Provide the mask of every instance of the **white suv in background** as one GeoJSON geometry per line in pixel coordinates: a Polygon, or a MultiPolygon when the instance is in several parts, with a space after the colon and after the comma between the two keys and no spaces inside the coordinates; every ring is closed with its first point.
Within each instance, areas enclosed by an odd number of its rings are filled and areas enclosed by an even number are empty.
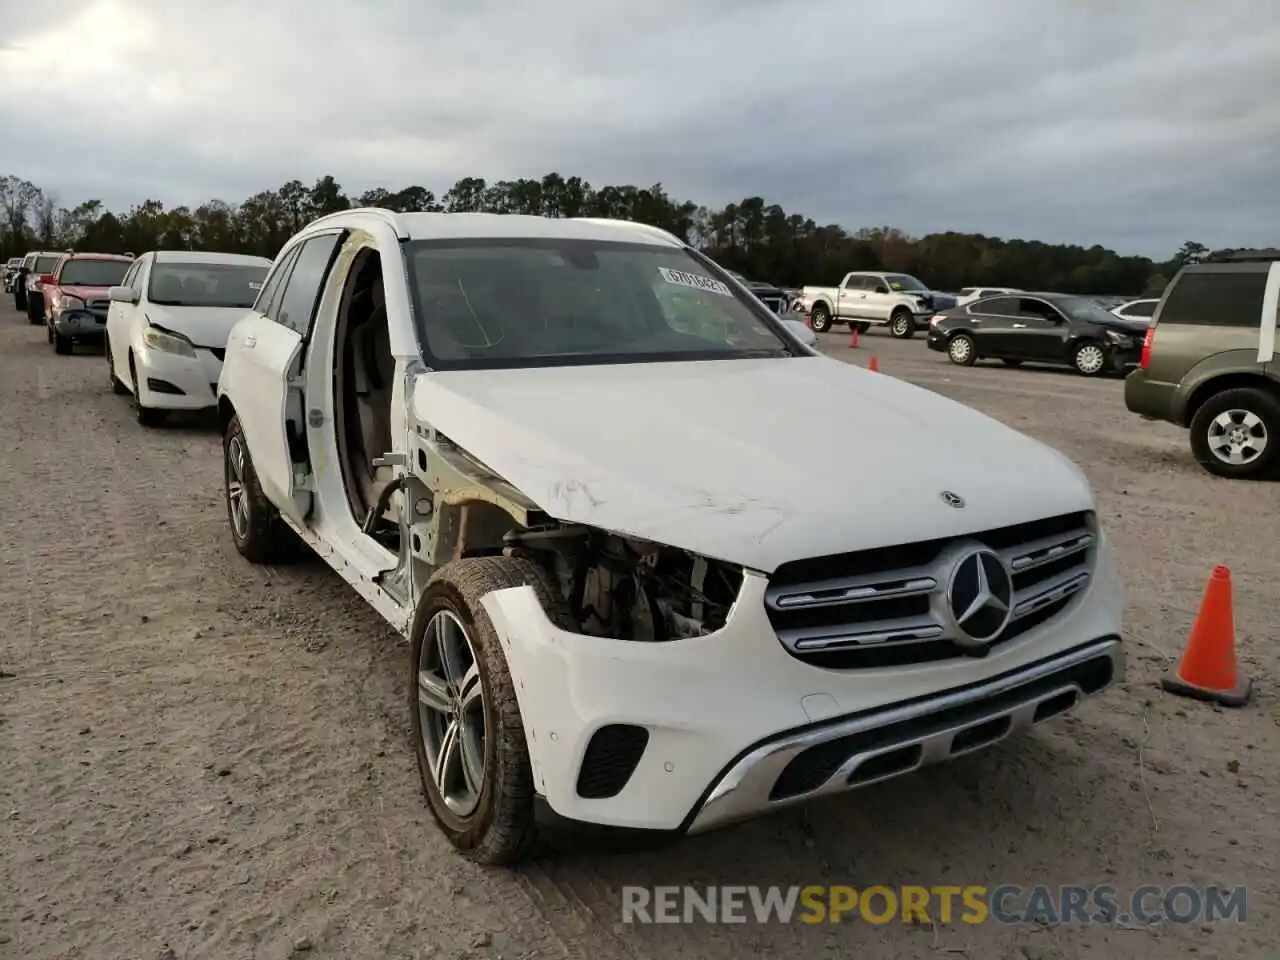
{"type": "Polygon", "coordinates": [[[316,220],[284,246],[253,309],[231,332],[218,393],[230,537],[251,562],[282,561],[306,543],[411,643],[404,676],[422,785],[435,820],[456,848],[481,863],[512,863],[533,851],[541,814],[605,827],[697,832],[894,776],[986,746],[1068,710],[1122,676],[1121,588],[1081,470],[1056,451],[939,394],[821,356],[800,324],[772,313],[714,263],[670,234],[624,222],[354,209],[316,220]],[[832,444],[828,426],[810,415],[814,392],[855,416],[846,442],[832,444]],[[857,501],[812,496],[813,477],[860,477],[857,501]]]}

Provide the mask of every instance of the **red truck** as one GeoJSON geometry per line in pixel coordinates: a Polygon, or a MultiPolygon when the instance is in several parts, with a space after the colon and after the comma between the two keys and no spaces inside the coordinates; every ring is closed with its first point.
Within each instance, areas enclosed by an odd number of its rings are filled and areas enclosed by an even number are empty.
{"type": "Polygon", "coordinates": [[[108,291],[111,287],[120,285],[134,260],[131,256],[90,253],[74,253],[61,258],[53,274],[42,277],[44,297],[44,318],[48,333],[48,339],[58,354],[70,354],[76,342],[103,342],[109,303],[108,291]]]}

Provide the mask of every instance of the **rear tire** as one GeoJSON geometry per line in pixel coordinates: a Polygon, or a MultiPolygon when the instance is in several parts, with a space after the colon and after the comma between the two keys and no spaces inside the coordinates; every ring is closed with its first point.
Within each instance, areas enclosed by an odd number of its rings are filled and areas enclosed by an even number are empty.
{"type": "Polygon", "coordinates": [[[224,492],[233,541],[239,553],[253,564],[278,564],[292,562],[301,554],[301,543],[262,490],[237,416],[233,416],[224,433],[224,492]]]}
{"type": "Polygon", "coordinates": [[[890,320],[890,332],[893,337],[900,339],[908,339],[914,336],[916,329],[914,315],[906,309],[897,309],[893,313],[890,320]]]}
{"type": "Polygon", "coordinates": [[[420,776],[429,809],[446,838],[468,859],[485,865],[511,865],[534,857],[543,846],[536,829],[533,780],[527,741],[510,671],[497,633],[481,602],[486,593],[529,584],[552,622],[565,629],[573,628],[567,608],[550,575],[534,561],[519,557],[482,557],[453,561],[432,577],[418,605],[411,630],[411,652],[408,691],[411,722],[420,776]],[[450,725],[455,731],[454,763],[443,763],[450,725]],[[451,671],[440,651],[447,644],[453,666],[451,671]],[[482,739],[474,735],[477,718],[483,720],[482,739]],[[462,673],[461,681],[449,673],[462,673]]]}
{"type": "Polygon", "coordinates": [[[810,318],[811,328],[816,332],[820,333],[827,332],[831,326],[831,316],[828,308],[822,304],[817,304],[811,309],[810,318]]]}
{"type": "Polygon", "coordinates": [[[1205,401],[1193,417],[1189,428],[1191,449],[1195,457],[1207,471],[1221,477],[1248,480],[1268,479],[1280,472],[1280,398],[1265,390],[1250,387],[1224,390],[1205,401]]]}
{"type": "Polygon", "coordinates": [[[968,334],[961,333],[953,336],[948,343],[948,356],[952,363],[965,366],[973,366],[977,360],[976,344],[968,334]]]}

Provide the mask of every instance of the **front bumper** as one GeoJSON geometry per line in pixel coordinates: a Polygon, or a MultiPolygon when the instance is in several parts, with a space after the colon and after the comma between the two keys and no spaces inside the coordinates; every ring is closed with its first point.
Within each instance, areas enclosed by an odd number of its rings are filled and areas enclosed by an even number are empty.
{"type": "Polygon", "coordinates": [[[107,318],[105,314],[98,314],[85,310],[78,309],[57,313],[52,320],[53,328],[59,335],[77,340],[100,340],[104,339],[107,318]]]}
{"type": "Polygon", "coordinates": [[[1110,356],[1113,367],[1118,371],[1123,372],[1137,367],[1140,361],[1141,349],[1141,343],[1110,345],[1110,356]]]}
{"type": "Polygon", "coordinates": [[[146,407],[175,410],[200,410],[216,406],[216,390],[222,364],[218,357],[206,349],[196,347],[194,358],[148,349],[134,349],[140,401],[146,407]]]}
{"type": "Polygon", "coordinates": [[[707,637],[656,644],[631,643],[568,633],[550,623],[529,586],[492,592],[483,601],[510,664],[526,732],[535,788],[556,815],[570,820],[619,828],[698,832],[820,796],[882,780],[985,745],[1074,706],[1123,676],[1123,649],[1119,643],[1122,594],[1104,538],[1089,586],[1058,617],[980,658],[962,657],[935,663],[857,670],[821,670],[787,654],[769,623],[764,606],[765,577],[749,573],[725,628],[707,637]],[[579,789],[589,745],[621,725],[644,728],[643,747],[628,778],[609,797],[579,789]],[[796,780],[795,770],[785,774],[792,787],[779,791],[788,765],[815,747],[826,756],[828,768],[796,780]],[[1086,679],[1065,671],[1092,662],[1086,679]]]}
{"type": "Polygon", "coordinates": [[[947,336],[943,333],[935,329],[931,328],[928,333],[927,344],[928,348],[935,351],[943,352],[947,352],[947,336]]]}

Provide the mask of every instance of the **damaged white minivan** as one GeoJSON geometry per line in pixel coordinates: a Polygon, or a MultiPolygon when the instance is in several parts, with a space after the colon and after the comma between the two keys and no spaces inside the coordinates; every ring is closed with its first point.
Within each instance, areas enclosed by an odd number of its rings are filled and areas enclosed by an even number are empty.
{"type": "Polygon", "coordinates": [[[1121,590],[1086,478],[1064,455],[964,406],[921,388],[821,356],[809,332],[770,312],[727,272],[668,233],[626,222],[470,214],[406,214],[361,208],[319,219],[290,241],[277,258],[252,311],[232,329],[218,391],[229,521],[236,548],[252,562],[285,561],[305,543],[411,641],[406,687],[425,797],[442,830],[459,850],[481,863],[512,863],[528,855],[548,821],[689,834],[899,775],[990,745],[1069,710],[1122,677],[1121,590]],[[834,477],[857,485],[858,496],[823,496],[834,477]]]}

